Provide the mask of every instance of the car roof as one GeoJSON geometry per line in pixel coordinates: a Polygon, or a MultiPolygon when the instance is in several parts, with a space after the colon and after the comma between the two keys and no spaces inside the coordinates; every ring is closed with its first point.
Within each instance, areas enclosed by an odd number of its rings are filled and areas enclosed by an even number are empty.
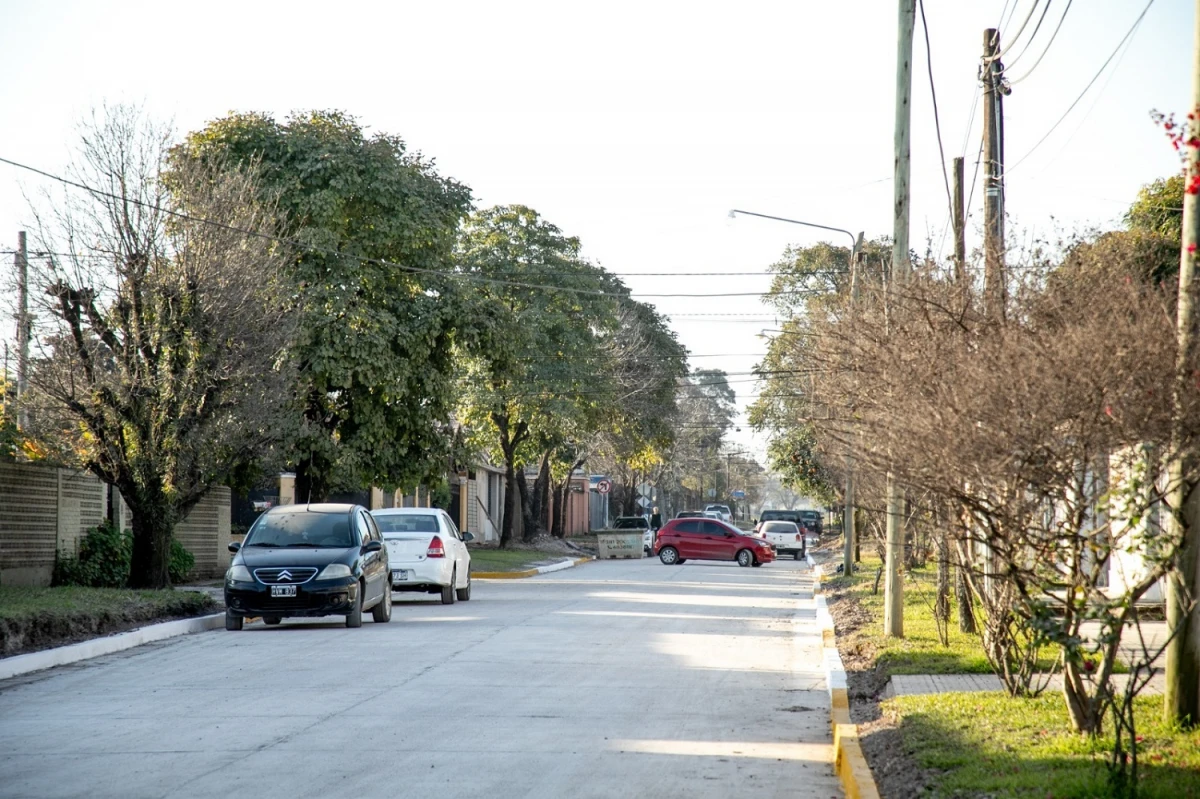
{"type": "Polygon", "coordinates": [[[405,508],[384,508],[374,509],[369,512],[373,515],[424,515],[437,514],[443,512],[438,508],[403,507],[405,508]]]}
{"type": "Polygon", "coordinates": [[[350,503],[312,503],[308,504],[297,504],[277,506],[268,510],[268,514],[277,515],[287,513],[321,513],[325,514],[348,513],[361,506],[350,503]]]}

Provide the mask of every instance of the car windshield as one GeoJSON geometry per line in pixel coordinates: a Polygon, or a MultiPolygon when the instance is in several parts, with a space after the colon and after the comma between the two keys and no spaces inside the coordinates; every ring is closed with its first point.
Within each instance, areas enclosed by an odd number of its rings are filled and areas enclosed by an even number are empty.
{"type": "Polygon", "coordinates": [[[617,519],[614,525],[614,529],[624,529],[643,528],[648,527],[648,523],[641,517],[628,517],[617,519]]]}
{"type": "Polygon", "coordinates": [[[349,513],[289,512],[288,513],[266,514],[259,518],[247,535],[245,546],[270,547],[326,547],[347,548],[355,545],[354,537],[350,527],[349,513]]]}
{"type": "Polygon", "coordinates": [[[437,533],[439,530],[436,516],[429,514],[373,514],[376,522],[385,538],[391,533],[437,533]]]}
{"type": "Polygon", "coordinates": [[[787,521],[771,521],[764,524],[762,528],[762,532],[781,533],[797,533],[798,529],[795,523],[787,521]]]}

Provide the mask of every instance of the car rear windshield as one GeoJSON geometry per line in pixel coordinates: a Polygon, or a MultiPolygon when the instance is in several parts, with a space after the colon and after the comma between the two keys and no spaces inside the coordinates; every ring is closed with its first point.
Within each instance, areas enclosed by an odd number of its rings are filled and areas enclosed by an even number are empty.
{"type": "Polygon", "coordinates": [[[438,532],[437,518],[430,514],[380,514],[375,516],[375,520],[385,537],[390,533],[434,533],[438,532]]]}
{"type": "Polygon", "coordinates": [[[778,510],[776,511],[768,510],[762,512],[761,521],[775,520],[798,521],[800,517],[799,513],[795,511],[778,510]]]}
{"type": "Polygon", "coordinates": [[[255,523],[247,535],[245,546],[274,547],[328,547],[347,548],[355,545],[354,534],[350,527],[349,513],[290,512],[263,515],[255,523]]]}
{"type": "Polygon", "coordinates": [[[626,517],[617,519],[614,524],[614,529],[636,529],[647,528],[649,525],[647,521],[640,517],[626,517]]]}

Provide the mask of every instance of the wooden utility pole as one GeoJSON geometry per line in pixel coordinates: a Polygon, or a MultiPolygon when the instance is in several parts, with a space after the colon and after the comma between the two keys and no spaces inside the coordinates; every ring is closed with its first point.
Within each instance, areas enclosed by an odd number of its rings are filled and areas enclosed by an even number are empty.
{"type": "Polygon", "coordinates": [[[1002,65],[996,56],[999,51],[999,32],[995,28],[984,31],[984,48],[981,75],[983,86],[984,231],[985,241],[985,311],[989,318],[1000,320],[1004,318],[1005,295],[1004,252],[1003,98],[1002,65]]]}
{"type": "MultiPolygon", "coordinates": [[[[910,144],[912,57],[916,0],[899,0],[896,101],[895,109],[894,236],[891,281],[905,283],[909,272],[910,144]]],[[[904,521],[900,489],[890,468],[886,475],[887,513],[885,603],[884,612],[884,631],[887,636],[903,637],[903,588],[900,578],[900,563],[903,555],[904,521]]]]}
{"type": "Polygon", "coordinates": [[[17,366],[18,429],[25,430],[28,426],[28,418],[24,403],[27,387],[27,374],[31,329],[28,307],[28,264],[27,239],[25,231],[19,231],[18,236],[18,248],[15,257],[16,261],[18,285],[17,339],[18,345],[17,366]]]}
{"type": "Polygon", "coordinates": [[[966,267],[965,220],[964,158],[958,157],[953,159],[953,225],[955,242],[954,257],[955,281],[965,293],[968,286],[966,267]]]}
{"type": "MultiPolygon", "coordinates": [[[[851,440],[846,459],[846,473],[843,514],[844,549],[843,556],[843,575],[853,575],[857,537],[855,522],[854,473],[854,447],[853,440],[855,433],[850,431],[851,440]]],[[[859,286],[859,269],[862,258],[864,233],[860,231],[851,252],[850,264],[851,315],[856,314],[859,286]]]]}
{"type": "MultiPolygon", "coordinates": [[[[1200,611],[1194,603],[1200,599],[1200,513],[1198,509],[1200,489],[1184,483],[1197,455],[1193,446],[1184,449],[1184,407],[1194,389],[1191,385],[1191,368],[1197,348],[1196,294],[1198,290],[1195,273],[1200,241],[1200,203],[1196,194],[1184,191],[1177,313],[1177,349],[1172,397],[1172,418],[1167,505],[1172,511],[1169,528],[1172,540],[1182,540],[1175,568],[1168,576],[1166,606],[1168,630],[1178,630],[1167,647],[1164,699],[1164,715],[1168,722],[1200,724],[1200,611]]],[[[1193,141],[1200,133],[1200,0],[1195,3],[1192,73],[1193,89],[1192,111],[1186,141],[1193,141]]],[[[1187,145],[1186,186],[1200,179],[1200,147],[1187,145]]]]}

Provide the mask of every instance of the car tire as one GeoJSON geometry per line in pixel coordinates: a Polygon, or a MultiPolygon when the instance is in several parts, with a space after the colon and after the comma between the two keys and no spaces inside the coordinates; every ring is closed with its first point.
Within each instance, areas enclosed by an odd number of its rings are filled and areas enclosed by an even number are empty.
{"type": "Polygon", "coordinates": [[[798,561],[804,559],[804,553],[800,551],[797,551],[794,555],[794,559],[798,561]]]}
{"type": "Polygon", "coordinates": [[[464,588],[456,589],[456,594],[457,600],[465,602],[470,600],[471,596],[471,576],[469,568],[468,573],[467,584],[464,588]]]}
{"type": "Polygon", "coordinates": [[[748,549],[742,549],[737,552],[736,557],[736,561],[740,567],[749,567],[753,565],[755,561],[753,553],[748,549]]]}
{"type": "Polygon", "coordinates": [[[382,599],[372,608],[372,618],[374,623],[385,623],[390,622],[392,611],[392,593],[390,584],[384,586],[384,593],[382,599]]]}
{"type": "Polygon", "coordinates": [[[227,609],[225,619],[225,629],[228,631],[239,631],[243,629],[244,623],[244,618],[240,615],[230,610],[227,609]]]}
{"type": "Polygon", "coordinates": [[[754,567],[760,567],[763,565],[761,561],[756,561],[751,565],[754,567]]]}
{"type": "Polygon", "coordinates": [[[358,589],[354,606],[350,612],[346,614],[345,621],[346,628],[358,628],[362,626],[362,620],[363,610],[362,606],[365,593],[365,585],[360,583],[358,589]]]}
{"type": "Polygon", "coordinates": [[[454,585],[456,581],[456,570],[453,570],[450,585],[441,589],[441,603],[444,605],[450,605],[454,604],[456,596],[456,591],[454,585]]]}
{"type": "Polygon", "coordinates": [[[280,624],[283,618],[279,616],[264,616],[263,619],[264,624],[271,626],[280,624]]]}
{"type": "Polygon", "coordinates": [[[659,560],[665,565],[674,565],[682,562],[677,551],[674,547],[668,546],[662,548],[659,553],[659,560]]]}

